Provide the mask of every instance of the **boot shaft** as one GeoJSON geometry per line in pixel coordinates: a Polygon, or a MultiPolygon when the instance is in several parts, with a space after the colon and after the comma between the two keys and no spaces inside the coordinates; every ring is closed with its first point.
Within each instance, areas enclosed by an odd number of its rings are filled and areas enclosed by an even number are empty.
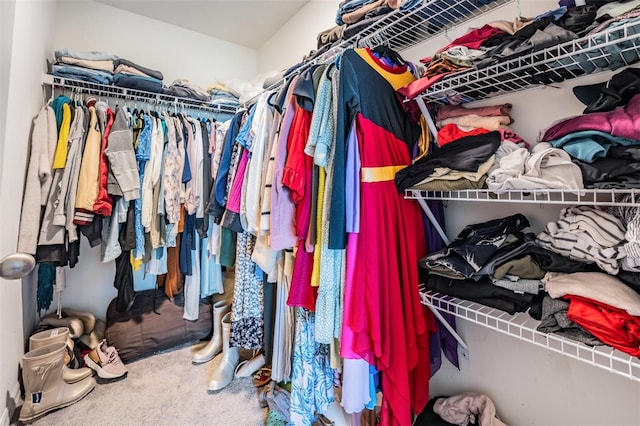
{"type": "Polygon", "coordinates": [[[36,333],[29,338],[29,351],[32,351],[41,347],[46,346],[50,344],[62,342],[66,344],[67,342],[67,338],[69,335],[69,329],[66,327],[60,327],[36,333]]]}
{"type": "Polygon", "coordinates": [[[231,311],[231,304],[225,301],[219,301],[213,304],[213,325],[214,329],[213,332],[216,333],[216,329],[221,330],[222,319],[225,315],[231,311]]]}
{"type": "Polygon", "coordinates": [[[223,349],[223,353],[229,351],[229,346],[231,331],[231,316],[233,315],[229,312],[224,315],[221,322],[222,326],[222,335],[223,349]]]}
{"type": "Polygon", "coordinates": [[[22,373],[25,390],[32,395],[27,394],[24,399],[31,399],[33,394],[36,401],[42,397],[41,393],[46,393],[50,392],[56,388],[59,381],[62,381],[62,371],[64,364],[64,355],[66,348],[66,343],[62,342],[58,342],[49,345],[43,346],[27,353],[23,357],[23,368],[22,373]]]}

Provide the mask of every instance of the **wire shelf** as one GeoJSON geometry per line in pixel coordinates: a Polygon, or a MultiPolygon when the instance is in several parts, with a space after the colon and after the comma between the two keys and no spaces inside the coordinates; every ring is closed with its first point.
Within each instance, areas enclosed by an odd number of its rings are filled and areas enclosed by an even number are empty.
{"type": "Polygon", "coordinates": [[[427,102],[449,103],[466,102],[500,95],[530,88],[564,81],[572,78],[607,70],[612,70],[637,62],[640,56],[640,20],[636,19],[616,27],[607,29],[598,33],[527,54],[480,69],[472,69],[449,75],[433,85],[420,96],[427,102]]]}
{"type": "MultiPolygon", "coordinates": [[[[422,4],[408,11],[397,9],[384,16],[366,28],[350,37],[337,42],[327,51],[312,58],[294,72],[295,76],[315,64],[327,63],[333,60],[346,49],[356,47],[372,47],[383,44],[399,51],[405,50],[458,26],[469,20],[480,16],[499,7],[512,3],[517,0],[449,0],[445,2],[441,0],[422,0],[422,4]]],[[[284,84],[285,79],[280,79],[264,91],[276,90],[284,84]]],[[[243,103],[246,107],[256,102],[260,94],[243,103]]]]}
{"type": "Polygon", "coordinates": [[[512,315],[487,306],[420,288],[422,303],[430,302],[437,310],[452,314],[456,317],[510,336],[546,349],[592,365],[635,381],[640,381],[640,359],[629,355],[608,346],[591,347],[581,343],[553,334],[546,334],[536,330],[539,323],[527,314],[523,313],[512,315]]]}
{"type": "Polygon", "coordinates": [[[188,98],[179,97],[157,93],[89,82],[85,81],[55,76],[48,74],[43,74],[42,79],[42,84],[54,87],[57,87],[94,95],[124,99],[145,102],[153,102],[171,105],[177,108],[187,108],[203,110],[214,113],[231,114],[235,114],[238,108],[230,105],[214,103],[208,103],[188,98]]]}
{"type": "Polygon", "coordinates": [[[489,1],[469,0],[449,0],[445,2],[440,0],[424,0],[421,5],[406,12],[398,9],[386,15],[360,32],[344,41],[348,44],[360,47],[371,47],[381,44],[385,44],[396,50],[404,50],[423,42],[455,27],[467,21],[480,16],[491,10],[511,3],[515,0],[493,0],[489,1]]]}
{"type": "Polygon", "coordinates": [[[515,202],[528,203],[551,204],[611,205],[624,206],[635,206],[640,204],[640,188],[631,188],[629,189],[583,189],[579,190],[553,189],[521,190],[510,190],[497,193],[487,189],[474,189],[455,191],[431,191],[416,189],[406,189],[404,198],[415,199],[492,202],[515,202]]]}

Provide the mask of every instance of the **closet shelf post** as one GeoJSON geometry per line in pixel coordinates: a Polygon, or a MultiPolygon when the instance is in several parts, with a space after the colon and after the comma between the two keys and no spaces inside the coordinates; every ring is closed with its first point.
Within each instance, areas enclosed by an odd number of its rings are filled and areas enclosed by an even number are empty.
{"type": "Polygon", "coordinates": [[[442,240],[447,246],[450,242],[444,231],[433,214],[426,201],[424,198],[419,197],[417,200],[419,204],[427,216],[429,220],[436,229],[442,240]]]}

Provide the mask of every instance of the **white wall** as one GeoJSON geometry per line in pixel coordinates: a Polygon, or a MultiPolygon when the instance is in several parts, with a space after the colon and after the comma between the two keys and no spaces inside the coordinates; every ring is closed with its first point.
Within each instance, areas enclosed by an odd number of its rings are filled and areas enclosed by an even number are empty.
{"type": "Polygon", "coordinates": [[[319,32],[335,26],[335,18],[339,0],[311,0],[276,33],[258,49],[258,72],[263,73],[285,69],[301,61],[304,56],[317,47],[317,36],[319,32]]]}
{"type": "MultiPolygon", "coordinates": [[[[187,79],[205,89],[217,79],[251,79],[256,73],[256,54],[255,50],[198,33],[96,2],[84,0],[65,0],[60,3],[55,21],[54,49],[67,48],[78,50],[109,52],[137,63],[163,72],[165,85],[169,85],[174,79],[187,79]]],[[[53,50],[47,57],[53,58],[53,50]]]]}
{"type": "MultiPolygon", "coordinates": [[[[474,324],[458,320],[458,330],[471,349],[469,359],[461,359],[461,372],[444,360],[442,369],[432,378],[430,385],[431,395],[450,394],[468,390],[487,393],[494,401],[500,414],[507,424],[530,425],[640,425],[640,383],[552,352],[474,324]]],[[[585,77],[561,84],[558,88],[546,87],[474,103],[480,105],[509,102],[513,104],[512,116],[515,120],[511,127],[527,141],[535,142],[540,130],[560,118],[581,113],[583,107],[569,89],[575,85],[604,81],[613,73],[607,73],[585,77]]],[[[533,231],[540,231],[547,221],[557,220],[560,206],[472,202],[448,202],[446,212],[446,232],[451,239],[466,225],[521,212],[531,220],[533,231]]],[[[464,33],[469,27],[478,26],[495,19],[513,19],[516,14],[516,5],[500,7],[486,17],[474,20],[450,31],[445,35],[401,53],[405,58],[415,61],[434,52],[438,48],[464,33]]],[[[557,2],[549,0],[521,0],[521,7],[523,16],[534,16],[540,12],[557,7],[557,2]]]]}
{"type": "MultiPolygon", "coordinates": [[[[1,1],[2,60],[1,91],[3,95],[0,112],[6,125],[0,135],[0,161],[0,225],[0,258],[16,251],[20,212],[20,204],[27,160],[28,144],[32,118],[42,105],[41,74],[46,68],[45,58],[52,48],[53,17],[57,6],[57,1],[1,1]]],[[[24,349],[23,318],[23,302],[25,311],[24,331],[30,330],[35,320],[35,297],[23,301],[23,286],[20,280],[8,281],[0,280],[1,294],[0,301],[0,395],[4,404],[0,406],[1,414],[0,424],[7,424],[12,406],[11,398],[17,395],[18,366],[24,349]]],[[[25,280],[24,293],[34,295],[33,280],[25,280]]]]}

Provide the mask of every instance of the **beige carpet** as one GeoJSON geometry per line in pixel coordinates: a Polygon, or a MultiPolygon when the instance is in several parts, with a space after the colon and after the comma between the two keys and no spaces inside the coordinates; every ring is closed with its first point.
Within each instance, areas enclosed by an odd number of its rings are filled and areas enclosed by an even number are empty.
{"type": "Polygon", "coordinates": [[[207,393],[207,383],[219,361],[221,356],[206,364],[196,365],[191,364],[191,354],[204,344],[199,344],[162,353],[128,364],[128,376],[122,380],[102,385],[98,384],[94,390],[82,400],[73,405],[46,415],[33,424],[38,426],[55,425],[111,426],[132,425],[217,425],[251,426],[263,424],[266,417],[266,410],[259,407],[256,390],[251,383],[251,378],[236,379],[226,388],[213,395],[207,393]]]}

